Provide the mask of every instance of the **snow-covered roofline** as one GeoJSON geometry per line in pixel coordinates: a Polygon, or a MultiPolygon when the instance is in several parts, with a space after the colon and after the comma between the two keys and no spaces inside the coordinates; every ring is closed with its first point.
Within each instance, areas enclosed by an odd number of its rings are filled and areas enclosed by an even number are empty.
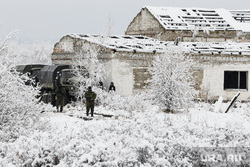
{"type": "MultiPolygon", "coordinates": [[[[118,35],[108,36],[95,35],[79,34],[69,34],[70,37],[84,40],[107,48],[114,49],[117,51],[140,52],[147,53],[154,52],[159,53],[163,53],[167,49],[167,45],[175,45],[173,40],[170,42],[162,41],[144,36],[130,36],[124,35],[116,36],[118,35]]],[[[250,43],[225,42],[179,42],[179,44],[186,53],[190,53],[213,54],[219,54],[240,55],[250,55],[250,43]]]]}
{"type": "Polygon", "coordinates": [[[217,54],[236,55],[245,55],[249,56],[250,54],[250,43],[246,43],[228,42],[181,42],[180,44],[186,53],[190,53],[207,54],[212,54],[210,55],[217,54]]]}
{"type": "Polygon", "coordinates": [[[96,35],[78,34],[69,34],[69,36],[87,41],[91,43],[94,43],[102,46],[107,48],[114,49],[118,51],[124,51],[135,52],[133,51],[140,52],[163,52],[169,42],[164,41],[160,41],[156,39],[147,37],[145,36],[132,36],[124,35],[116,36],[118,35],[106,36],[96,35]]]}
{"type": "Polygon", "coordinates": [[[230,11],[225,9],[216,9],[194,8],[189,8],[167,7],[159,7],[145,6],[148,10],[159,22],[165,29],[178,30],[191,30],[193,31],[198,30],[202,30],[206,31],[208,30],[212,31],[217,30],[240,30],[244,32],[250,32],[250,10],[234,10],[230,11]]]}

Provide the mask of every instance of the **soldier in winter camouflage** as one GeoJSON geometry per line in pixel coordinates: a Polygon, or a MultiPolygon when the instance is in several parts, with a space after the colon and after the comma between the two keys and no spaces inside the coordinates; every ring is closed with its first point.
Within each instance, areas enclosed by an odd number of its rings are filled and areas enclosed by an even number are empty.
{"type": "Polygon", "coordinates": [[[66,97],[66,92],[65,88],[60,85],[58,87],[57,86],[55,91],[56,95],[56,102],[57,112],[59,112],[59,105],[60,107],[60,112],[64,111],[63,110],[64,102],[65,95],[66,97]]]}
{"type": "Polygon", "coordinates": [[[86,106],[86,113],[88,117],[89,113],[90,108],[91,110],[91,117],[93,117],[94,111],[94,104],[96,97],[96,93],[92,91],[92,89],[89,85],[88,89],[89,90],[85,92],[86,106]]]}

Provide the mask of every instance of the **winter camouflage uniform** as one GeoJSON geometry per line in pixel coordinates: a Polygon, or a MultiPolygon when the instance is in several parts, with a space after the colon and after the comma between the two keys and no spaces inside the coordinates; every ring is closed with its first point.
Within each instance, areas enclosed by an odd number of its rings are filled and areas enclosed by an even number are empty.
{"type": "Polygon", "coordinates": [[[85,92],[86,106],[86,113],[88,117],[89,113],[90,108],[91,110],[91,117],[93,117],[94,109],[94,102],[96,98],[96,93],[91,90],[91,86],[90,88],[89,86],[88,91],[85,92]]]}
{"type": "Polygon", "coordinates": [[[57,113],[60,105],[60,112],[64,111],[63,110],[64,103],[64,99],[66,95],[66,91],[64,87],[61,86],[57,86],[59,87],[56,87],[55,94],[56,92],[56,103],[57,111],[57,113]]]}

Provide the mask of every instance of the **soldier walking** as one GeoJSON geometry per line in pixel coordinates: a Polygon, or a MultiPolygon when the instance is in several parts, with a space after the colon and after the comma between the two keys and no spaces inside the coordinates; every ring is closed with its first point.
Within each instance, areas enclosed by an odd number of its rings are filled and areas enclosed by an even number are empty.
{"type": "Polygon", "coordinates": [[[89,116],[89,111],[91,108],[91,117],[93,117],[94,111],[94,104],[96,97],[96,93],[92,91],[92,89],[90,85],[88,88],[88,91],[85,92],[86,106],[86,115],[89,116]]]}
{"type": "Polygon", "coordinates": [[[56,94],[56,102],[57,112],[59,112],[59,105],[60,107],[60,112],[64,111],[63,110],[64,103],[64,99],[66,95],[66,91],[64,87],[61,86],[61,84],[57,87],[56,88],[55,92],[56,94]]]}

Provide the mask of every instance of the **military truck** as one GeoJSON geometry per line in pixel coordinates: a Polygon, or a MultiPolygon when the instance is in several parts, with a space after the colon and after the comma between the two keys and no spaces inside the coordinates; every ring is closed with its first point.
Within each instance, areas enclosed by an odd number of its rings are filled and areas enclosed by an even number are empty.
{"type": "Polygon", "coordinates": [[[83,67],[84,68],[78,69],[77,70],[70,68],[72,69],[63,69],[59,75],[59,82],[62,86],[66,88],[71,99],[75,100],[75,99],[78,95],[77,96],[78,90],[75,88],[79,86],[79,84],[82,84],[78,77],[80,75],[84,77],[84,78],[88,78],[89,76],[89,74],[87,70],[83,67]],[[78,71],[78,74],[75,72],[78,71]]]}
{"type": "MultiPolygon", "coordinates": [[[[70,66],[68,65],[46,65],[48,66],[44,66],[40,71],[40,75],[39,82],[42,88],[41,91],[42,101],[44,101],[46,103],[50,103],[53,105],[55,105],[55,90],[58,85],[59,87],[60,81],[61,71],[64,69],[70,69],[70,66]]],[[[67,101],[69,101],[69,97],[67,92],[67,95],[65,99],[67,101]]]]}
{"type": "Polygon", "coordinates": [[[28,65],[20,65],[16,66],[16,71],[20,73],[21,74],[26,74],[26,72],[29,77],[31,79],[24,84],[28,85],[33,84],[31,85],[36,86],[39,81],[40,75],[40,70],[46,65],[40,64],[30,64],[28,65]]]}
{"type": "Polygon", "coordinates": [[[33,73],[34,69],[41,69],[46,65],[40,64],[30,64],[28,65],[17,65],[16,67],[16,71],[22,73],[22,74],[29,73],[31,76],[33,73]]]}
{"type": "Polygon", "coordinates": [[[52,103],[50,104],[55,105],[56,101],[55,100],[55,91],[56,87],[60,85],[66,89],[65,105],[71,101],[75,101],[76,99],[78,90],[77,89],[77,84],[81,84],[79,80],[78,76],[81,75],[86,78],[87,77],[89,77],[88,72],[84,67],[80,69],[75,70],[77,69],[72,68],[72,66],[68,65],[52,65],[48,66],[44,66],[40,71],[40,79],[39,77],[40,84],[42,88],[41,92],[42,94],[42,100],[47,103],[52,103]],[[77,76],[76,71],[80,72],[77,76]]]}
{"type": "MultiPolygon", "coordinates": [[[[31,83],[32,83],[33,87],[40,83],[41,89],[41,100],[46,103],[50,103],[53,105],[57,104],[56,103],[55,96],[55,91],[56,87],[60,85],[64,87],[66,90],[65,104],[70,103],[68,102],[76,100],[77,94],[77,84],[81,84],[75,69],[71,68],[73,67],[69,65],[50,65],[34,64],[30,64],[28,65],[22,65],[16,66],[16,70],[22,74],[28,73],[28,75],[31,79],[27,85],[31,83]]],[[[85,77],[89,77],[88,72],[84,67],[82,68],[77,70],[80,74],[78,75],[81,75],[85,77]]]]}

